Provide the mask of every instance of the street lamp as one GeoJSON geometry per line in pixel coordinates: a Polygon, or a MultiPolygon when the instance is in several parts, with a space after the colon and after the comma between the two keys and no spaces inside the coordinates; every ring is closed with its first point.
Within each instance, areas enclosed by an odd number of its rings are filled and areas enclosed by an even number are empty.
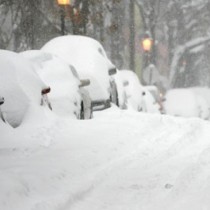
{"type": "Polygon", "coordinates": [[[145,60],[144,68],[146,68],[150,63],[151,62],[150,59],[153,45],[153,41],[151,37],[146,33],[143,38],[141,42],[142,48],[143,48],[144,56],[144,62],[145,60]]]}
{"type": "Polygon", "coordinates": [[[149,52],[151,51],[152,47],[152,45],[153,43],[151,38],[147,37],[148,38],[144,38],[142,41],[142,45],[144,52],[150,53],[149,52]]]}
{"type": "Polygon", "coordinates": [[[65,33],[65,6],[70,5],[71,1],[70,3],[70,0],[57,0],[57,2],[60,7],[61,22],[61,34],[64,35],[65,33]]]}
{"type": "Polygon", "coordinates": [[[149,73],[149,77],[147,83],[151,83],[152,74],[152,70],[150,65],[151,63],[152,50],[153,46],[153,41],[149,33],[146,33],[142,39],[141,43],[144,55],[143,64],[143,71],[147,71],[144,73],[149,73]]]}

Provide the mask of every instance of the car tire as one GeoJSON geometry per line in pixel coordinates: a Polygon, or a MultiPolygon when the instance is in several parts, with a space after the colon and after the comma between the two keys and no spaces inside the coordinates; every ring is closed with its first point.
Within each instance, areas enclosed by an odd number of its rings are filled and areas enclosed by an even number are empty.
{"type": "Polygon", "coordinates": [[[114,82],[110,82],[111,90],[110,97],[110,101],[119,107],[119,103],[118,92],[116,83],[113,81],[114,82]]]}
{"type": "Polygon", "coordinates": [[[84,108],[84,104],[82,100],[80,108],[80,120],[84,120],[85,118],[84,108]]]}

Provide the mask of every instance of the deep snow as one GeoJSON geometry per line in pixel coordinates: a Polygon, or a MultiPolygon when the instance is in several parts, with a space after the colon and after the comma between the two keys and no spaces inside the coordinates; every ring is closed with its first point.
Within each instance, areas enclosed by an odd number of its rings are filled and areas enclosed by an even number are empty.
{"type": "Polygon", "coordinates": [[[210,123],[196,118],[185,119],[161,115],[140,113],[128,110],[124,111],[114,107],[100,112],[96,112],[92,120],[82,121],[71,119],[60,119],[46,109],[37,110],[37,118],[27,120],[20,126],[14,130],[0,121],[0,210],[98,210],[102,209],[117,210],[204,210],[210,209],[210,123]]]}

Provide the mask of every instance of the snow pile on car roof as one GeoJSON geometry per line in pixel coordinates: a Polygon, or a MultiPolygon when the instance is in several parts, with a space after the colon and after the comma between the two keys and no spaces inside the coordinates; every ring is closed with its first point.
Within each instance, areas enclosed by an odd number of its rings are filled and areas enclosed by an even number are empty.
{"type": "Polygon", "coordinates": [[[90,79],[91,83],[87,88],[89,91],[92,99],[109,98],[109,94],[107,90],[109,88],[109,84],[108,69],[114,66],[109,60],[103,48],[100,43],[93,39],[88,37],[71,35],[59,37],[53,39],[44,45],[42,48],[43,51],[50,52],[57,55],[64,60],[75,67],[78,72],[80,79],[90,79]]]}

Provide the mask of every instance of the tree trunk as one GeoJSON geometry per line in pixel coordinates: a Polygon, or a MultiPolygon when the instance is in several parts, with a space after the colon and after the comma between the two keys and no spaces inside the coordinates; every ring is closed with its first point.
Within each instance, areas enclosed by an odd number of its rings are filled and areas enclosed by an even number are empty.
{"type": "Polygon", "coordinates": [[[135,73],[135,15],[134,0],[130,0],[129,11],[130,16],[129,19],[129,29],[130,33],[129,42],[130,59],[129,66],[130,70],[133,70],[135,73]]]}

